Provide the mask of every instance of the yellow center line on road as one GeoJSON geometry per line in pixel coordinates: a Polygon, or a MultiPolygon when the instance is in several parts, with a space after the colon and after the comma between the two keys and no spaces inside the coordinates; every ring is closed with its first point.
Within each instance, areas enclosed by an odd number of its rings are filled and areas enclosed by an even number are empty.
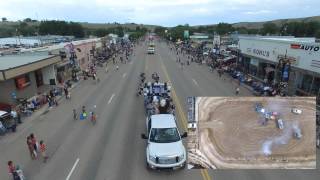
{"type": "Polygon", "coordinates": [[[147,75],[147,72],[146,72],[148,68],[147,62],[148,62],[147,58],[148,59],[146,55],[145,57],[145,67],[144,71],[147,75]]]}
{"type": "Polygon", "coordinates": [[[201,174],[204,180],[211,180],[211,177],[209,175],[207,170],[205,169],[201,169],[201,174]]]}
{"type": "Polygon", "coordinates": [[[205,173],[203,169],[200,169],[201,174],[204,180],[208,180],[206,175],[205,174],[205,173]]]}
{"type": "MultiPolygon", "coordinates": [[[[160,59],[161,66],[163,70],[167,80],[171,85],[171,91],[173,98],[173,100],[177,106],[178,112],[181,118],[181,120],[179,119],[183,127],[184,131],[187,131],[187,124],[188,122],[185,113],[183,113],[182,107],[178,97],[175,92],[173,85],[170,79],[167,71],[162,61],[161,55],[160,57],[159,55],[160,59]]],[[[211,180],[211,177],[209,175],[207,170],[205,169],[201,169],[201,174],[203,179],[206,180],[211,180]]]]}
{"type": "Polygon", "coordinates": [[[176,94],[172,83],[167,72],[165,67],[164,66],[162,62],[162,59],[160,55],[161,62],[161,66],[163,70],[167,80],[171,85],[171,93],[173,97],[173,99],[177,107],[178,112],[181,118],[182,119],[179,119],[184,131],[187,131],[187,119],[185,115],[185,112],[184,114],[179,100],[176,94]]]}

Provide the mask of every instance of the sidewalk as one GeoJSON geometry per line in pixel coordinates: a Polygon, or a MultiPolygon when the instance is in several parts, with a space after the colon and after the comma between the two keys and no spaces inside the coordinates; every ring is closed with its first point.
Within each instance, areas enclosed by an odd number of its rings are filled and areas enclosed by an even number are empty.
{"type": "MultiPolygon", "coordinates": [[[[5,143],[9,143],[15,140],[16,139],[24,132],[29,128],[32,126],[32,122],[36,119],[40,117],[42,115],[44,115],[49,112],[51,108],[50,109],[47,102],[45,105],[44,105],[39,109],[34,112],[29,116],[23,117],[22,120],[22,124],[18,124],[16,132],[7,132],[5,135],[1,136],[0,137],[0,144],[5,143]]],[[[80,84],[83,80],[82,79],[77,82],[75,82],[73,83],[71,89],[70,87],[70,92],[80,84]]],[[[62,102],[65,96],[63,95],[59,96],[56,96],[56,98],[59,104],[62,102]]],[[[59,108],[59,106],[57,107],[52,107],[55,108],[59,108]]]]}
{"type": "MultiPolygon", "coordinates": [[[[244,83],[240,83],[240,86],[238,87],[242,88],[241,87],[246,89],[250,91],[252,94],[252,95],[256,96],[254,93],[253,89],[251,89],[253,88],[248,85],[244,83]]],[[[238,85],[239,85],[238,80],[239,79],[236,79],[232,77],[229,75],[228,74],[228,78],[232,78],[232,83],[238,85]]]]}

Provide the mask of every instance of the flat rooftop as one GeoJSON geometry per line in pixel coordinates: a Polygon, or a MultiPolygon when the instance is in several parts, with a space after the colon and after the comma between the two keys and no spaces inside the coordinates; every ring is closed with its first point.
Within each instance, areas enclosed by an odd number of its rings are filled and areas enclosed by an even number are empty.
{"type": "Polygon", "coordinates": [[[21,66],[29,64],[46,59],[52,57],[57,56],[55,55],[48,55],[48,52],[28,52],[24,53],[16,54],[0,56],[0,70],[5,70],[21,66]]]}
{"type": "Polygon", "coordinates": [[[260,39],[275,40],[283,41],[294,42],[300,42],[313,43],[315,42],[315,38],[269,38],[265,37],[267,38],[262,38],[260,39]]]}
{"type": "Polygon", "coordinates": [[[286,42],[293,43],[291,42],[300,43],[314,43],[316,42],[316,38],[312,37],[304,37],[300,38],[288,36],[239,36],[239,39],[257,40],[275,41],[282,42],[286,42]]]}

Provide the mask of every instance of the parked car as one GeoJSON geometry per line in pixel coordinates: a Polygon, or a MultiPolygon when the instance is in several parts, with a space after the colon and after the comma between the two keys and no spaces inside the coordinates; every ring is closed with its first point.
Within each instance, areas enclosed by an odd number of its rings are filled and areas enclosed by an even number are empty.
{"type": "Polygon", "coordinates": [[[296,124],[294,127],[293,125],[293,136],[297,139],[301,139],[302,135],[301,130],[296,124]]]}
{"type": "Polygon", "coordinates": [[[3,127],[2,126],[2,131],[5,130],[3,131],[12,130],[10,131],[15,132],[16,130],[16,124],[17,126],[16,122],[11,115],[11,114],[5,111],[1,111],[0,109],[0,120],[3,127]]]}
{"type": "Polygon", "coordinates": [[[302,114],[302,110],[301,109],[293,108],[292,108],[291,112],[295,114],[302,114]]]}
{"type": "Polygon", "coordinates": [[[284,123],[282,119],[278,119],[277,122],[277,127],[282,130],[283,128],[284,130],[284,123]]]}

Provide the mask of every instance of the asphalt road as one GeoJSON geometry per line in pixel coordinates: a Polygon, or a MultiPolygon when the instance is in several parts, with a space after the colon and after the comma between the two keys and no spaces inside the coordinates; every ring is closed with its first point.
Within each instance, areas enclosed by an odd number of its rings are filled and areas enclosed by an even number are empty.
{"type": "MultiPolygon", "coordinates": [[[[57,108],[53,108],[47,113],[37,117],[19,129],[17,133],[8,135],[0,139],[0,179],[9,179],[5,163],[10,159],[22,166],[25,174],[29,180],[69,180],[89,180],[93,179],[102,180],[151,180],[155,179],[194,180],[202,179],[207,180],[211,179],[218,180],[270,180],[285,180],[318,179],[319,170],[301,170],[297,171],[287,170],[272,171],[262,170],[219,170],[211,171],[182,169],[177,171],[150,171],[145,168],[145,153],[146,141],[140,138],[140,134],[145,132],[145,117],[142,97],[136,97],[139,72],[146,72],[148,79],[154,71],[160,74],[160,79],[171,83],[173,87],[173,96],[177,109],[180,133],[186,131],[186,96],[233,96],[237,84],[232,82],[226,77],[219,78],[216,72],[212,73],[203,65],[192,64],[182,69],[176,62],[176,56],[169,49],[165,43],[156,43],[156,55],[147,55],[145,45],[135,48],[135,55],[129,64],[119,64],[120,69],[116,71],[113,65],[109,63],[109,72],[105,73],[104,68],[97,71],[101,82],[96,84],[91,80],[82,81],[72,92],[72,101],[63,100],[57,108]],[[26,143],[26,136],[32,132],[37,136],[38,140],[43,139],[47,145],[50,158],[47,163],[43,163],[39,160],[30,160],[26,143]],[[72,116],[72,108],[80,109],[84,104],[88,110],[95,109],[98,119],[97,125],[93,125],[87,121],[73,121],[72,116]]],[[[240,95],[248,96],[251,92],[241,87],[240,95]]]]}

